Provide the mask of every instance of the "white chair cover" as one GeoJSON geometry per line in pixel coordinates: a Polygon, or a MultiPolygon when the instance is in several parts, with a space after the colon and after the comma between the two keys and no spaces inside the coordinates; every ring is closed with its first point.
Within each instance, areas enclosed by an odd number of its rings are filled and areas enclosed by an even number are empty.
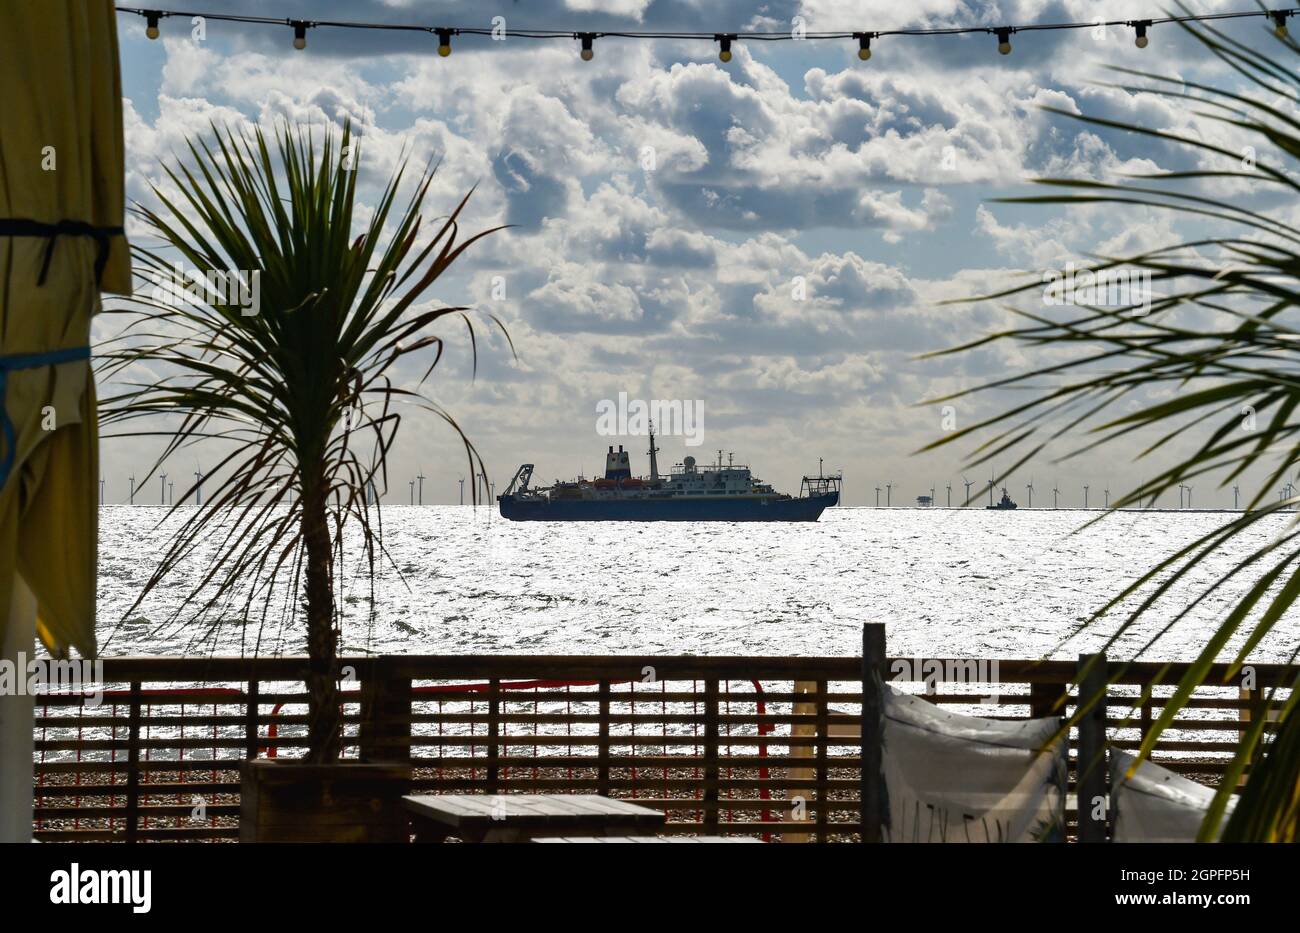
{"type": "Polygon", "coordinates": [[[1040,751],[1062,725],[1056,718],[1003,722],[952,713],[918,696],[904,694],[885,684],[883,709],[884,723],[883,766],[887,821],[883,834],[886,842],[945,842],[949,843],[1063,841],[1066,770],[1066,745],[1063,738],[1045,751],[1040,751]]]}
{"type": "MultiPolygon", "coordinates": [[[[1110,753],[1112,842],[1194,842],[1207,809],[1215,794],[1215,789],[1190,780],[1149,761],[1143,761],[1131,778],[1125,779],[1125,775],[1137,756],[1113,748],[1110,753]]],[[[1231,813],[1236,799],[1229,801],[1227,813],[1231,813]]]]}

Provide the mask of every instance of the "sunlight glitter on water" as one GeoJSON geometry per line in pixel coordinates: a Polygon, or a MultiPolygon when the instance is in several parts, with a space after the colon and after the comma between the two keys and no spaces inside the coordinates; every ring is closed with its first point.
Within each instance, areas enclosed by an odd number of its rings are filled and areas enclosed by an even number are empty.
{"type": "MultiPolygon", "coordinates": [[[[862,622],[887,622],[890,654],[936,657],[1069,657],[1097,646],[1113,623],[1059,645],[1097,608],[1159,559],[1224,522],[1226,513],[1125,512],[1078,531],[1095,512],[1040,509],[1003,513],[982,510],[831,508],[818,523],[512,523],[485,508],[383,506],[384,543],[395,564],[381,568],[375,586],[375,619],[368,621],[369,590],[353,539],[346,557],[343,591],[345,653],[441,653],[857,655],[862,622]]],[[[160,507],[107,506],[101,511],[99,629],[103,655],[302,653],[301,627],[286,623],[278,604],[265,625],[228,620],[212,635],[195,625],[162,625],[211,555],[202,547],[133,614],[128,610],[157,561],[173,517],[159,529],[160,507]]],[[[1149,656],[1161,660],[1190,660],[1247,582],[1243,581],[1201,603],[1149,656]]],[[[1262,543],[1288,520],[1279,516],[1191,575],[1169,602],[1142,624],[1140,634],[1154,632],[1251,546],[1262,543]]],[[[1269,637],[1254,657],[1281,661],[1295,641],[1290,635],[1269,637]]],[[[1146,638],[1126,636],[1112,655],[1129,656],[1146,638]]]]}

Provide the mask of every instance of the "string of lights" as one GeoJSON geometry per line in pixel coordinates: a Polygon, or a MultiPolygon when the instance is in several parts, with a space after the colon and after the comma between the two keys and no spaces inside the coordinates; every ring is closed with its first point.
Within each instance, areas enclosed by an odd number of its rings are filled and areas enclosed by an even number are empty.
{"type": "Polygon", "coordinates": [[[1288,37],[1287,19],[1300,13],[1300,8],[1265,9],[1133,19],[995,26],[976,26],[821,32],[805,30],[706,32],[634,31],[593,31],[546,29],[506,29],[503,19],[488,28],[280,18],[118,6],[117,12],[137,15],[145,20],[147,38],[156,39],[161,35],[161,21],[171,17],[291,28],[294,49],[306,49],[309,28],[418,32],[437,37],[437,53],[444,58],[451,54],[453,36],[484,36],[492,39],[517,38],[541,40],[566,39],[580,43],[580,58],[591,61],[597,39],[652,40],[699,40],[717,43],[719,60],[730,62],[733,43],[744,41],[857,40],[859,59],[866,61],[872,56],[871,41],[886,37],[917,37],[985,34],[997,37],[997,51],[1005,56],[1012,52],[1011,35],[1023,32],[1116,28],[1133,28],[1137,48],[1145,48],[1149,45],[1148,30],[1159,25],[1266,17],[1273,21],[1275,34],[1280,38],[1288,37]]]}

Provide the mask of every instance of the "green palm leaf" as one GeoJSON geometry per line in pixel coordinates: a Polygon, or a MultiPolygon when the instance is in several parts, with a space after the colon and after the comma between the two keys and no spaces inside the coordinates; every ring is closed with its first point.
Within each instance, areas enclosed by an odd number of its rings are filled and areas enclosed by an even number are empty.
{"type": "Polygon", "coordinates": [[[368,486],[387,487],[387,458],[401,421],[399,402],[428,411],[455,431],[473,472],[483,472],[483,462],[451,414],[413,390],[394,385],[394,365],[414,353],[432,353],[422,384],[441,360],[444,338],[434,331],[444,318],[464,321],[477,359],[475,324],[465,308],[431,305],[428,291],[463,252],[493,229],[461,238],[460,222],[469,194],[429,232],[422,229],[422,211],[435,171],[431,164],[409,184],[404,161],[383,189],[368,222],[355,231],[356,142],[347,124],[340,133],[282,127],[271,142],[259,128],[250,135],[213,127],[213,139],[190,142],[187,164],[165,167],[169,190],[155,189],[159,207],[133,209],[161,244],[134,254],[144,287],[133,301],[113,310],[126,321],[102,355],[101,377],[114,387],[101,402],[101,421],[119,436],[161,435],[168,439],[157,463],[200,439],[220,441],[225,452],[209,474],[209,494],[169,538],[164,555],[140,594],[131,612],[203,541],[217,548],[172,622],[183,617],[209,633],[232,615],[258,619],[256,651],[277,605],[305,619],[309,657],[309,755],[315,762],[335,759],[341,744],[336,656],[342,617],[335,597],[346,527],[356,527],[370,586],[372,620],[375,566],[383,557],[382,524],[364,495],[368,486]],[[258,275],[260,311],[250,316],[237,304],[216,300],[178,301],[153,286],[171,280],[174,261],[200,277],[240,270],[258,275]],[[135,426],[139,419],[171,416],[179,422],[175,432],[135,426]],[[136,372],[163,374],[139,382],[136,372]]]}
{"type": "MultiPolygon", "coordinates": [[[[1039,278],[967,301],[1003,301],[1021,323],[931,356],[965,352],[994,342],[1010,342],[1052,354],[1054,361],[955,394],[933,403],[993,389],[1021,389],[1027,399],[923,449],[985,437],[967,458],[973,466],[1013,454],[1011,467],[994,479],[999,481],[1051,445],[1083,433],[1084,441],[1063,455],[1069,458],[1141,433],[1151,438],[1140,454],[1142,458],[1181,438],[1198,437],[1194,452],[1144,481],[1112,504],[1112,510],[1153,501],[1155,497],[1201,475],[1219,476],[1221,488],[1255,467],[1268,472],[1249,498],[1247,510],[1154,566],[1088,619],[1093,624],[1117,611],[1124,612],[1105,645],[1109,648],[1205,561],[1296,506],[1298,498],[1264,504],[1270,490],[1300,464],[1300,376],[1296,370],[1299,335],[1288,314],[1300,303],[1300,231],[1284,219],[1296,206],[1300,122],[1292,115],[1300,102],[1300,79],[1295,70],[1213,28],[1181,24],[1252,89],[1247,94],[1138,71],[1115,69],[1142,83],[1116,85],[1131,92],[1158,94],[1249,137],[1257,151],[1253,165],[1246,165],[1241,153],[1189,136],[1061,110],[1062,115],[1098,127],[1122,130],[1200,151],[1202,158],[1220,163],[1196,170],[1122,177],[1114,182],[1046,179],[1039,182],[1056,189],[1056,194],[1004,199],[1016,203],[1075,207],[1098,203],[1164,209],[1230,231],[1123,257],[1099,256],[1087,267],[1091,274],[1140,269],[1161,292],[1145,314],[1141,303],[1107,307],[1105,301],[1074,306],[1072,316],[1033,311],[1016,303],[1044,286],[1039,278]],[[1226,180],[1247,180],[1274,199],[1267,211],[1214,193],[1226,180]],[[1187,327],[1184,312],[1195,311],[1209,326],[1187,327]]],[[[1282,629],[1300,597],[1300,529],[1293,517],[1282,532],[1234,561],[1138,650],[1139,657],[1195,608],[1232,583],[1248,584],[1190,666],[1141,746],[1141,758],[1185,706],[1195,688],[1211,683],[1210,669],[1235,636],[1243,639],[1227,675],[1236,677],[1251,652],[1270,633],[1282,629]]],[[[1254,717],[1200,832],[1202,839],[1290,841],[1300,838],[1300,725],[1295,714],[1298,681],[1287,698],[1270,689],[1263,715],[1254,717]],[[1250,776],[1234,814],[1222,826],[1230,794],[1243,776],[1250,776]]],[[[1295,57],[1300,49],[1290,38],[1279,41],[1281,54],[1295,57]]],[[[1081,710],[1098,698],[1081,697],[1081,710]]]]}

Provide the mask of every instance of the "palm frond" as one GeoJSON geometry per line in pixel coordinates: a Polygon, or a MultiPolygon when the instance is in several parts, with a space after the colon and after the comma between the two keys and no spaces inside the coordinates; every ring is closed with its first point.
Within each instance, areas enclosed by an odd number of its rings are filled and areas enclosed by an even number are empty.
{"type": "MultiPolygon", "coordinates": [[[[1265,504],[1270,490],[1300,462],[1300,376],[1296,368],[1300,337],[1292,312],[1300,301],[1300,230],[1287,221],[1299,192],[1300,124],[1291,108],[1300,101],[1298,71],[1210,26],[1184,23],[1184,27],[1249,87],[1243,92],[1123,68],[1125,90],[1166,97],[1252,141],[1253,163],[1238,151],[1179,132],[1058,110],[1058,114],[1091,126],[1123,131],[1198,153],[1205,168],[1124,176],[1114,180],[1042,179],[1054,194],[1002,199],[1008,203],[1084,208],[1106,204],[1164,211],[1225,232],[1123,256],[1093,256],[1084,271],[1092,275],[1137,269],[1161,294],[1119,304],[1097,301],[1068,305],[1064,312],[1027,307],[1025,299],[1044,288],[1042,279],[1026,279],[966,301],[998,301],[1014,315],[1017,325],[929,356],[962,353],[994,343],[1014,343],[1051,361],[932,401],[943,401],[995,390],[1022,390],[1026,398],[923,449],[981,438],[967,462],[1015,459],[995,480],[1000,481],[1041,451],[1072,439],[1063,460],[1140,435],[1147,437],[1138,459],[1194,438],[1192,452],[1114,500],[1111,511],[1146,502],[1198,476],[1218,476],[1222,487],[1251,471],[1264,471],[1243,513],[1164,559],[1096,610],[1085,625],[1094,625],[1131,603],[1104,645],[1110,649],[1196,569],[1265,524],[1289,517],[1285,528],[1235,560],[1138,648],[1139,658],[1208,599],[1233,584],[1245,586],[1183,676],[1141,745],[1140,756],[1148,755],[1234,638],[1242,640],[1227,673],[1233,678],[1265,636],[1282,630],[1300,599],[1300,527],[1293,512],[1300,496],[1265,504]],[[1259,187],[1260,194],[1224,195],[1227,183],[1259,187]]],[[[1223,835],[1232,840],[1295,840],[1300,822],[1300,739],[1294,687],[1286,699],[1270,690],[1264,715],[1246,732],[1203,826],[1202,839],[1217,838],[1231,794],[1242,776],[1250,778],[1223,835]],[[1276,732],[1264,722],[1272,711],[1276,732]]],[[[1296,56],[1300,48],[1288,38],[1279,44],[1283,55],[1296,56]]]]}
{"type": "MultiPolygon", "coordinates": [[[[346,526],[359,529],[362,562],[368,571],[373,621],[375,570],[383,555],[381,518],[365,497],[369,485],[386,486],[387,459],[402,420],[397,406],[415,403],[450,427],[474,472],[486,470],[481,458],[453,415],[395,380],[397,364],[409,356],[432,353],[419,384],[428,379],[443,356],[444,336],[434,330],[443,319],[462,318],[477,361],[476,323],[467,308],[430,303],[430,290],[463,252],[499,227],[462,237],[460,230],[468,193],[420,245],[423,211],[434,175],[433,163],[409,183],[405,160],[388,181],[361,231],[354,230],[357,175],[343,159],[357,144],[347,124],[339,132],[281,126],[271,141],[260,128],[244,133],[213,126],[211,138],[190,141],[187,163],[165,167],[167,187],[154,187],[157,207],[135,205],[134,213],[162,245],[134,251],[142,286],[135,299],[111,309],[124,323],[101,357],[100,378],[111,387],[100,404],[106,436],[167,436],[158,464],[197,440],[225,444],[222,459],[194,484],[209,480],[209,496],[171,535],[161,560],[127,613],[132,613],[201,543],[213,545],[208,563],[168,622],[196,623],[207,638],[227,618],[258,619],[257,652],[279,593],[306,616],[309,654],[327,668],[333,661],[341,615],[335,595],[346,526]],[[251,290],[254,275],[261,308],[253,315],[237,302],[169,292],[176,261],[188,275],[205,280],[240,270],[251,290]],[[175,431],[159,432],[157,418],[173,418],[175,431]],[[143,371],[162,375],[141,382],[132,374],[143,371]]],[[[325,759],[337,745],[337,722],[328,722],[328,685],[318,680],[313,687],[312,753],[325,759]]]]}

